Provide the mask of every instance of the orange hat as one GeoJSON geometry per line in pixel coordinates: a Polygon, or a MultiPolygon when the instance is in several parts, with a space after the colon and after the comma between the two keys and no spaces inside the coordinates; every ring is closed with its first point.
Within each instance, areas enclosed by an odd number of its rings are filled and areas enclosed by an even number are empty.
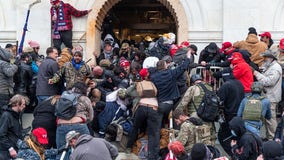
{"type": "Polygon", "coordinates": [[[37,137],[38,142],[41,144],[48,144],[47,131],[43,128],[37,128],[33,130],[32,133],[33,135],[37,137]]]}

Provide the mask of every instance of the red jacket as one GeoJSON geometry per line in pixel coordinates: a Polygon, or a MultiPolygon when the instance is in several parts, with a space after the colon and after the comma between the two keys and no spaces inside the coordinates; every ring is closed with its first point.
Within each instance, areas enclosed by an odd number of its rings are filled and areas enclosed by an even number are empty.
{"type": "Polygon", "coordinates": [[[232,57],[231,59],[231,63],[233,66],[233,74],[236,79],[240,80],[244,88],[244,92],[247,93],[251,92],[251,86],[253,82],[253,76],[252,71],[250,67],[245,61],[242,56],[241,53],[237,52],[235,52],[232,57]]]}
{"type": "MultiPolygon", "coordinates": [[[[72,30],[73,25],[72,22],[71,15],[75,16],[76,17],[80,17],[84,16],[88,14],[88,10],[80,11],[74,8],[74,7],[67,3],[63,3],[64,17],[64,21],[66,24],[67,29],[65,30],[72,30]]],[[[52,19],[53,11],[53,7],[50,8],[50,14],[52,19]]],[[[55,9],[57,13],[56,12],[57,18],[59,17],[58,14],[59,14],[58,12],[59,8],[57,8],[55,9]]],[[[56,21],[52,21],[52,24],[56,23],[54,22],[56,21]]]]}

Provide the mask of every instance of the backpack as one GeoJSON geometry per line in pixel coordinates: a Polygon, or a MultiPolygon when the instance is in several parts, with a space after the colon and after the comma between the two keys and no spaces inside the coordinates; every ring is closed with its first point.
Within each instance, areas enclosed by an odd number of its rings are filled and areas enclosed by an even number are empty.
{"type": "Polygon", "coordinates": [[[262,114],[261,115],[262,111],[262,104],[261,99],[262,101],[263,97],[257,98],[253,98],[255,97],[249,96],[244,108],[242,119],[245,120],[257,121],[261,120],[262,114]]]}
{"type": "Polygon", "coordinates": [[[157,95],[157,89],[155,85],[150,81],[142,80],[144,81],[136,82],[136,89],[140,98],[149,98],[156,97],[157,95]]]}
{"type": "Polygon", "coordinates": [[[208,122],[213,122],[218,120],[219,112],[220,100],[216,93],[207,89],[204,84],[201,83],[197,84],[201,87],[204,92],[204,95],[200,104],[198,108],[197,109],[194,103],[193,104],[193,105],[197,113],[197,114],[203,121],[208,122]]]}
{"type": "Polygon", "coordinates": [[[78,103],[78,98],[82,95],[75,93],[74,93],[71,91],[64,91],[55,106],[55,116],[56,116],[61,119],[68,120],[69,120],[75,116],[77,110],[76,107],[78,103]]]}

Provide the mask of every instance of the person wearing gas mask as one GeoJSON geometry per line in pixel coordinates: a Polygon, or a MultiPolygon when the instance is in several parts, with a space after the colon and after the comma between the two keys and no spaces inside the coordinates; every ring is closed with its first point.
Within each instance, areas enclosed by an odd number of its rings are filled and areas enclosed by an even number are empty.
{"type": "Polygon", "coordinates": [[[266,93],[266,97],[270,100],[272,117],[270,120],[265,120],[265,124],[267,132],[266,131],[266,136],[269,140],[273,139],[277,124],[276,121],[276,108],[279,101],[280,103],[282,90],[281,91],[282,81],[282,70],[281,66],[277,63],[277,59],[270,49],[261,54],[264,58],[263,64],[261,68],[263,69],[263,72],[261,73],[257,71],[253,71],[253,73],[256,78],[259,82],[263,84],[265,93],[266,93]]]}

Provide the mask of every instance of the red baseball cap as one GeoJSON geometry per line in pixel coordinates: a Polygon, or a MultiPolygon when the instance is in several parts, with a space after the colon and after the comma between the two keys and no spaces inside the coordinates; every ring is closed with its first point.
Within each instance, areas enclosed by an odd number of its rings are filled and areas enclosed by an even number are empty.
{"type": "Polygon", "coordinates": [[[265,36],[271,38],[272,38],[270,32],[263,32],[265,33],[259,34],[260,37],[264,37],[265,36]]]}
{"type": "Polygon", "coordinates": [[[122,60],[120,63],[121,68],[122,67],[126,67],[130,66],[130,62],[126,60],[122,60]]]}
{"type": "Polygon", "coordinates": [[[179,48],[177,45],[173,44],[171,47],[170,51],[170,55],[173,57],[174,56],[176,52],[179,48]]]}
{"type": "Polygon", "coordinates": [[[190,43],[187,41],[183,41],[180,45],[180,47],[189,47],[190,43]]]}
{"type": "Polygon", "coordinates": [[[141,69],[139,73],[142,79],[144,80],[146,76],[148,76],[149,73],[147,68],[142,68],[144,69],[141,69]]]}
{"type": "Polygon", "coordinates": [[[282,38],[279,43],[279,49],[280,51],[284,51],[284,38],[282,38]]]}
{"type": "Polygon", "coordinates": [[[230,42],[226,42],[222,43],[222,48],[220,50],[223,52],[224,51],[228,48],[232,47],[232,43],[230,42]]]}
{"type": "Polygon", "coordinates": [[[38,142],[41,144],[48,144],[47,131],[43,128],[37,128],[33,130],[32,133],[33,135],[37,137],[38,142]]]}

